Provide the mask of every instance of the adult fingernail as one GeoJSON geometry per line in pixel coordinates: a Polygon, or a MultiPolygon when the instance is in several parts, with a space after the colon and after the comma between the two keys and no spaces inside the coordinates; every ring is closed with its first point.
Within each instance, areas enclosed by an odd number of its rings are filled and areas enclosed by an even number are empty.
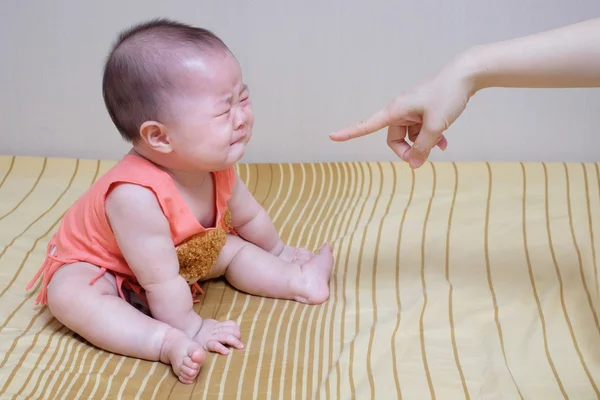
{"type": "Polygon", "coordinates": [[[409,162],[410,167],[414,169],[420,167],[423,163],[423,161],[419,159],[411,159],[409,162]]]}

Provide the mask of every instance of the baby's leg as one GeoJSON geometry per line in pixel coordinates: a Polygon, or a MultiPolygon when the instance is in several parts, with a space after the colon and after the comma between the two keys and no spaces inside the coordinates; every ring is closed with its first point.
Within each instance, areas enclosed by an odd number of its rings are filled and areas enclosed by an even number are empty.
{"type": "Polygon", "coordinates": [[[98,267],[85,263],[65,265],[55,273],[48,287],[48,305],[50,310],[59,321],[94,345],[111,352],[131,357],[170,364],[174,372],[183,383],[192,383],[196,377],[205,356],[204,350],[184,333],[142,313],[118,296],[115,279],[111,274],[106,273],[91,286],[88,282],[101,271],[98,267]]]}
{"type": "Polygon", "coordinates": [[[242,291],[259,296],[293,300],[304,303],[313,304],[319,304],[325,302],[329,296],[329,281],[333,265],[333,258],[331,246],[326,244],[321,248],[320,252],[303,265],[287,262],[237,236],[229,235],[226,243],[219,257],[213,270],[215,275],[224,275],[231,285],[242,291]]]}

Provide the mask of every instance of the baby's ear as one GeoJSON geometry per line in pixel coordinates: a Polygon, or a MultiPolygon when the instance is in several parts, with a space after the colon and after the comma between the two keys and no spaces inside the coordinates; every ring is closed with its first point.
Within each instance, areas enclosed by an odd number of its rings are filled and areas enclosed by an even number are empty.
{"type": "Polygon", "coordinates": [[[172,147],[169,136],[168,136],[166,127],[161,123],[154,121],[145,121],[140,127],[140,137],[151,149],[163,153],[169,153],[172,151],[172,147]]]}

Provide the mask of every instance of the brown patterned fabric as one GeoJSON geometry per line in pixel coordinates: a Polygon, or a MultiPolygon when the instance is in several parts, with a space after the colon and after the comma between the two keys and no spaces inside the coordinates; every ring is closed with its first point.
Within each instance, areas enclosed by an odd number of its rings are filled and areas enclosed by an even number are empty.
{"type": "Polygon", "coordinates": [[[196,282],[209,274],[227,240],[227,235],[231,229],[231,214],[229,210],[226,210],[222,218],[222,222],[217,224],[215,229],[206,231],[193,236],[176,247],[177,255],[180,267],[180,274],[190,285],[196,282]]]}
{"type": "Polygon", "coordinates": [[[600,176],[598,164],[526,163],[430,163],[413,172],[404,163],[240,164],[237,172],[268,211],[287,243],[317,249],[325,240],[333,243],[336,260],[329,301],[318,307],[245,295],[219,280],[201,284],[205,292],[195,309],[204,317],[238,320],[246,347],[227,356],[209,355],[195,385],[180,385],[166,365],[122,357],[96,349],[66,329],[44,308],[33,307],[35,292],[23,290],[43,260],[46,243],[68,207],[115,162],[0,156],[0,398],[30,399],[214,399],[351,399],[429,399],[485,398],[490,399],[594,399],[600,397],[600,346],[598,256],[600,249],[600,176]]]}

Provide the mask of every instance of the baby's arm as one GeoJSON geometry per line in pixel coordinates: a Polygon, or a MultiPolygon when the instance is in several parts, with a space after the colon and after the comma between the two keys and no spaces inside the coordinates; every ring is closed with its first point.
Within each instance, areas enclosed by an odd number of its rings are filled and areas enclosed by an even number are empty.
{"type": "Polygon", "coordinates": [[[193,309],[193,300],[187,282],[179,274],[179,265],[168,222],[162,211],[156,198],[152,191],[137,185],[121,184],[110,193],[106,201],[106,214],[116,239],[125,259],[132,270],[141,286],[145,289],[149,307],[153,317],[183,331],[190,337],[194,337],[201,328],[203,320],[193,309]]]}
{"type": "Polygon", "coordinates": [[[275,255],[279,256],[285,248],[285,245],[281,239],[265,209],[260,205],[252,195],[242,180],[236,174],[236,181],[233,186],[231,199],[229,200],[228,205],[231,212],[232,224],[233,227],[242,238],[275,255]]]}

